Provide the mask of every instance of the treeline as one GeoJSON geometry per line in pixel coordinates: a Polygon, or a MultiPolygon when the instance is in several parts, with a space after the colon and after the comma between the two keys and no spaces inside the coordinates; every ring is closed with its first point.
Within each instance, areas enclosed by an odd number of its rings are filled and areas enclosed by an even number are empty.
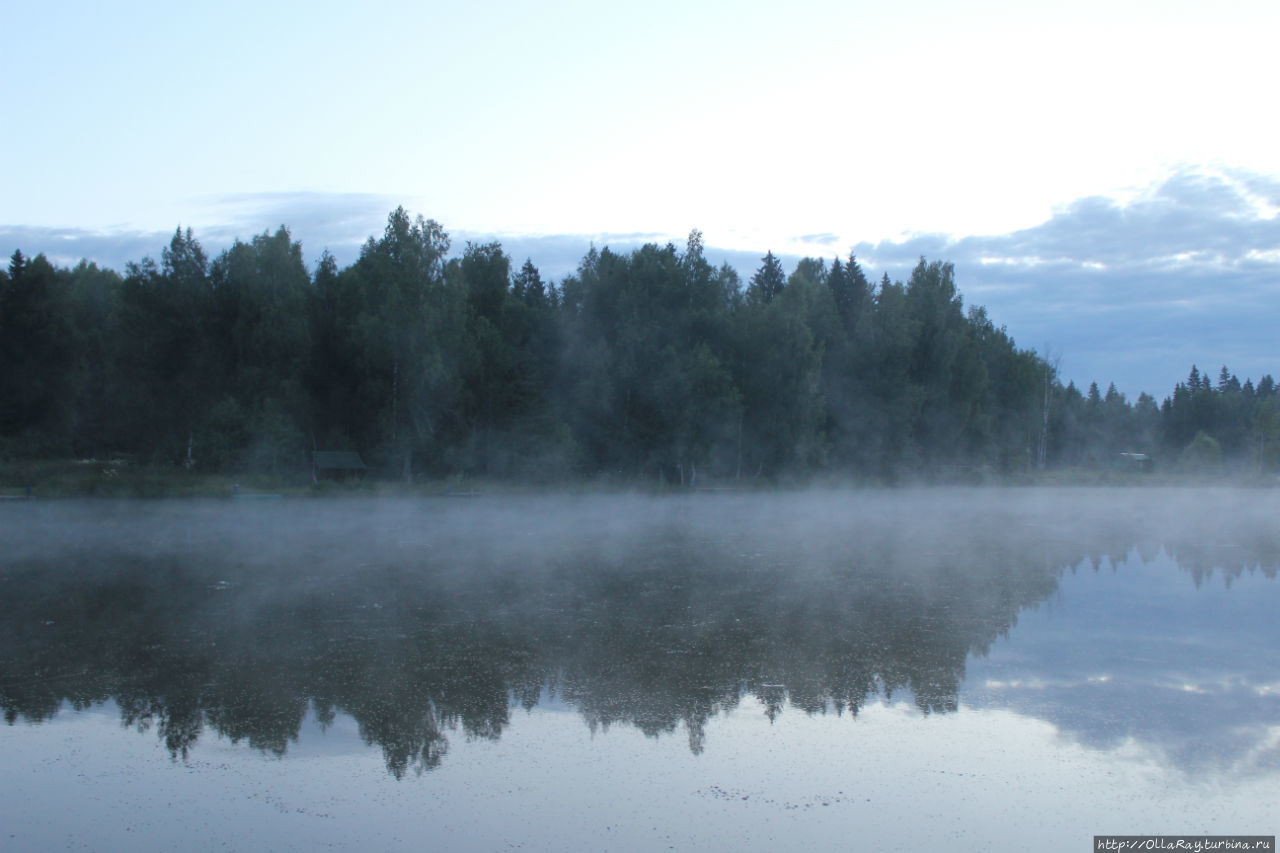
{"type": "Polygon", "coordinates": [[[1125,464],[1123,454],[1139,451],[1166,466],[1192,471],[1211,471],[1225,467],[1244,472],[1271,472],[1280,469],[1280,399],[1272,376],[1264,375],[1256,386],[1248,379],[1243,383],[1225,366],[1221,367],[1216,384],[1193,365],[1186,381],[1177,383],[1173,393],[1158,406],[1151,396],[1143,392],[1133,406],[1111,385],[1103,395],[1095,382],[1084,395],[1073,385],[1055,387],[1050,412],[1050,435],[1059,437],[1055,462],[1063,466],[1096,467],[1108,464],[1125,464]]]}
{"type": "Polygon", "coordinates": [[[0,451],[4,458],[115,457],[213,471],[301,471],[310,450],[357,450],[383,476],[467,474],[542,480],[581,476],[653,478],[690,485],[702,478],[767,478],[825,472],[878,480],[1048,466],[1112,465],[1123,452],[1206,465],[1224,460],[1275,468],[1280,438],[1274,382],[1242,383],[1226,372],[1216,388],[1195,373],[1160,407],[1145,393],[1133,406],[1112,388],[1106,395],[1059,384],[1051,365],[994,325],[982,307],[964,309],[951,264],[921,260],[906,281],[870,281],[857,261],[803,259],[789,276],[771,252],[747,283],[730,266],[712,267],[695,230],[684,247],[648,245],[626,254],[592,248],[574,274],[552,284],[528,260],[517,270],[498,243],[467,244],[460,257],[450,257],[450,239],[439,224],[398,210],[345,269],[326,252],[311,274],[286,228],[236,243],[211,261],[191,232],[178,229],[157,263],[148,257],[118,273],[84,262],[69,270],[15,252],[0,282],[0,451]]]}

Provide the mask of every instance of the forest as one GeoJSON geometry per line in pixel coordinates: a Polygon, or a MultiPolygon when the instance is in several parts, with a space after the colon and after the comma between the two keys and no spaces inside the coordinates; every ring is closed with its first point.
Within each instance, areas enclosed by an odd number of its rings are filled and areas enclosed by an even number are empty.
{"type": "Polygon", "coordinates": [[[828,477],[858,482],[947,481],[1039,470],[1111,469],[1273,472],[1280,468],[1280,402],[1272,376],[1242,382],[1224,366],[1214,381],[1195,366],[1161,403],[1145,392],[1132,402],[1114,388],[1063,386],[1052,363],[1016,342],[981,306],[964,306],[952,264],[921,259],[907,281],[871,280],[856,259],[801,259],[789,276],[771,251],[747,282],[732,267],[710,265],[696,229],[683,247],[649,244],[625,254],[592,247],[572,274],[552,283],[528,260],[518,266],[497,243],[467,244],[457,257],[441,224],[398,208],[345,269],[327,251],[310,272],[286,226],[234,244],[211,260],[190,230],[177,230],[157,261],[147,257],[118,272],[84,261],[69,269],[15,251],[0,278],[0,460],[114,459],[207,472],[307,476],[313,450],[358,450],[375,478],[405,480],[463,475],[539,483],[586,478],[686,486],[828,477]]]}

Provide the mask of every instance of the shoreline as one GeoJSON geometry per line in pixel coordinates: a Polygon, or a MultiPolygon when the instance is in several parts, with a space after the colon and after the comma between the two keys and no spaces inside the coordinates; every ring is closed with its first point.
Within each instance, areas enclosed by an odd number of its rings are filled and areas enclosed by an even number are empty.
{"type": "Polygon", "coordinates": [[[134,464],[120,460],[45,460],[0,463],[0,503],[17,503],[30,500],[101,498],[108,499],[221,499],[234,500],[299,499],[334,497],[434,497],[464,499],[509,495],[616,494],[676,495],[845,490],[859,491],[963,487],[1009,489],[1033,487],[1270,488],[1280,487],[1280,476],[1227,470],[1212,472],[1164,471],[1151,472],[1081,469],[1025,471],[1004,476],[982,471],[939,471],[930,476],[901,477],[891,482],[881,479],[845,477],[832,473],[749,480],[707,479],[703,485],[690,487],[649,477],[590,476],[538,482],[477,476],[425,477],[412,483],[369,477],[358,480],[313,482],[305,473],[278,474],[254,473],[235,475],[191,472],[178,468],[134,464]]]}

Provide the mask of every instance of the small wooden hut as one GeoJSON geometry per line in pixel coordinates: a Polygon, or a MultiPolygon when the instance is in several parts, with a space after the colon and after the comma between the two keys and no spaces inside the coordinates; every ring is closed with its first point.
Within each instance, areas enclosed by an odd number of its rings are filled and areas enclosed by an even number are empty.
{"type": "Polygon", "coordinates": [[[339,480],[357,479],[364,476],[368,468],[357,451],[312,451],[312,464],[313,482],[318,483],[320,479],[339,480]]]}

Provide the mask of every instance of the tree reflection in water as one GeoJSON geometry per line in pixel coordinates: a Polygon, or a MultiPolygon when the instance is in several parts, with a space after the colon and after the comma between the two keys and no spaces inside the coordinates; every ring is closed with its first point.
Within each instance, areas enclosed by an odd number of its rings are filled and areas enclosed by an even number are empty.
{"type": "Polygon", "coordinates": [[[66,701],[77,709],[114,699],[127,726],[156,731],[174,757],[186,758],[205,730],[283,757],[311,708],[323,726],[347,713],[396,777],[440,766],[452,735],[497,740],[509,724],[512,707],[534,708],[549,695],[576,709],[593,731],[625,723],[653,737],[685,726],[693,752],[704,749],[706,721],[754,696],[773,719],[789,705],[806,713],[856,714],[871,699],[909,694],[923,714],[954,712],[969,654],[982,654],[1029,608],[1054,594],[1061,571],[1084,560],[1117,562],[1135,549],[1148,560],[1163,547],[1200,583],[1216,569],[1226,579],[1259,569],[1273,578],[1280,558],[1276,529],[1243,510],[1212,517],[1202,502],[1181,516],[1182,501],[1135,521],[1092,494],[1023,492],[927,492],[541,502],[523,499],[468,503],[308,503],[260,508],[201,504],[154,508],[68,504],[29,510],[26,543],[0,559],[0,704],[9,723],[50,719],[66,701]]]}

